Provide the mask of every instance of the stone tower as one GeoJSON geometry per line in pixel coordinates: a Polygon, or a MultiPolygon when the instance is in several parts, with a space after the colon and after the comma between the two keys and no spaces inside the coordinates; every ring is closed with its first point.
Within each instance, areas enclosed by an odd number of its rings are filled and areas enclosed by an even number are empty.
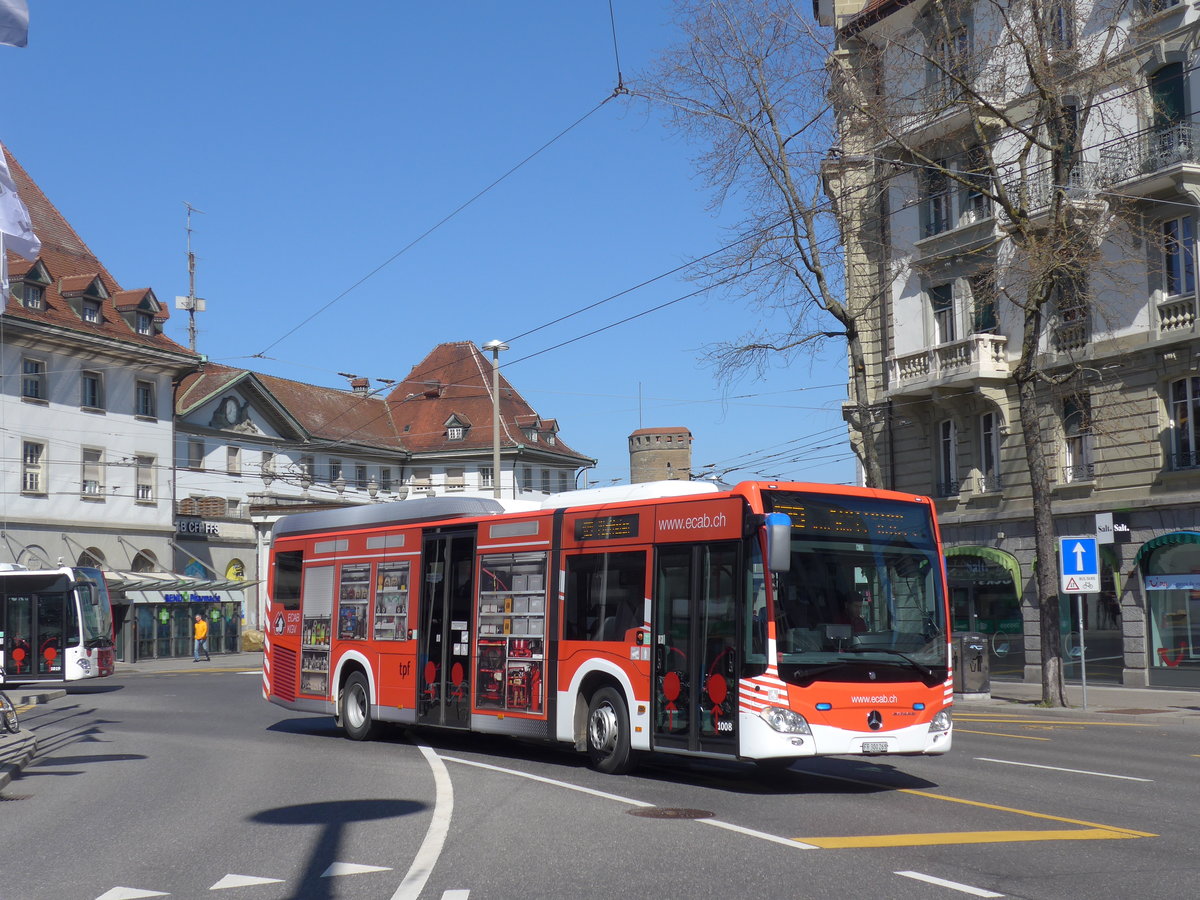
{"type": "Polygon", "coordinates": [[[692,434],[686,427],[639,428],[629,436],[630,476],[631,484],[662,480],[692,480],[691,455],[692,434]]]}

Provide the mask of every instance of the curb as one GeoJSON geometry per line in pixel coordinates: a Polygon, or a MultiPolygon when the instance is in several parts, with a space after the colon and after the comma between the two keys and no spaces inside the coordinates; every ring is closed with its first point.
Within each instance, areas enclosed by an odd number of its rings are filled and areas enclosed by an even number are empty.
{"type": "Polygon", "coordinates": [[[4,789],[32,758],[36,751],[37,739],[32,732],[21,731],[16,735],[10,735],[0,739],[0,790],[4,789]]]}

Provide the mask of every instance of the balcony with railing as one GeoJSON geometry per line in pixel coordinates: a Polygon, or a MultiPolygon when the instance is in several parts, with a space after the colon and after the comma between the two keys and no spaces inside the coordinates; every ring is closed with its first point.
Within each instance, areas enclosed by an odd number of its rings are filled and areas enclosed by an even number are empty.
{"type": "Polygon", "coordinates": [[[1115,185],[1147,178],[1184,164],[1200,165],[1200,122],[1182,121],[1168,125],[1150,128],[1128,135],[1110,143],[1100,149],[1099,176],[1104,182],[1115,185]]]}
{"type": "Polygon", "coordinates": [[[1035,218],[1050,213],[1056,194],[1060,189],[1065,200],[1076,208],[1098,198],[1102,175],[1101,170],[1095,163],[1079,160],[1073,164],[1061,186],[1056,183],[1051,167],[1045,166],[1004,180],[1004,189],[1016,207],[1024,210],[1027,215],[1035,218]]]}
{"type": "Polygon", "coordinates": [[[963,340],[949,342],[907,354],[894,356],[889,361],[891,395],[919,394],[931,391],[936,387],[959,386],[965,388],[982,379],[1005,379],[1011,374],[1006,352],[1007,338],[1002,335],[980,333],[971,335],[963,340]]]}
{"type": "Polygon", "coordinates": [[[1169,461],[1170,471],[1176,471],[1191,470],[1200,469],[1200,451],[1183,451],[1170,454],[1169,461]]]}

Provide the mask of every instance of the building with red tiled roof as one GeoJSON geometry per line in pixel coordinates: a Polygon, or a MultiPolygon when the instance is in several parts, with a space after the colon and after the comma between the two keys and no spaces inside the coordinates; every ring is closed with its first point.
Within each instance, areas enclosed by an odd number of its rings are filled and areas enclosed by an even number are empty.
{"type": "MultiPolygon", "coordinates": [[[[186,563],[177,552],[172,490],[174,383],[197,366],[200,358],[162,333],[168,312],[149,288],[126,290],[107,270],[10,153],[4,152],[8,167],[42,247],[34,261],[7,252],[10,289],[0,320],[0,367],[4,389],[0,397],[0,434],[6,466],[0,504],[4,525],[0,561],[36,567],[92,563],[112,572],[173,571],[186,563]]],[[[119,588],[134,581],[112,577],[122,656],[132,653],[133,601],[148,598],[119,588]]],[[[212,583],[211,572],[195,581],[212,583]]]]}
{"type": "MultiPolygon", "coordinates": [[[[493,373],[491,361],[471,342],[438,344],[388,395],[387,400],[400,442],[413,454],[413,491],[438,492],[438,486],[467,490],[494,491],[493,373]]],[[[578,471],[596,462],[571,448],[559,437],[557,420],[542,418],[499,372],[500,496],[515,497],[525,493],[549,493],[575,489],[578,471]]]]}

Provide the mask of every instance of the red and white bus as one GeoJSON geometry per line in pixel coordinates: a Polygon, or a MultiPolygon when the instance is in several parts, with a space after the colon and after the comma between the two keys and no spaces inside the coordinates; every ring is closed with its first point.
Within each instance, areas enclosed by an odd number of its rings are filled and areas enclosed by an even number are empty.
{"type": "Polygon", "coordinates": [[[73,681],[112,675],[115,669],[114,636],[110,596],[102,570],[85,567],[62,567],[54,569],[32,570],[14,564],[0,564],[0,684],[23,684],[73,681]]]}
{"type": "Polygon", "coordinates": [[[333,714],[348,737],[364,740],[380,722],[476,731],[572,744],[602,772],[626,772],[640,750],[772,763],[819,755],[940,754],[950,749],[952,691],[947,595],[939,533],[930,499],[907,494],[817,484],[744,482],[726,491],[700,482],[662,482],[551,495],[539,506],[474,497],[437,497],[298,514],[279,520],[272,537],[264,692],[269,701],[290,709],[333,714]]]}

